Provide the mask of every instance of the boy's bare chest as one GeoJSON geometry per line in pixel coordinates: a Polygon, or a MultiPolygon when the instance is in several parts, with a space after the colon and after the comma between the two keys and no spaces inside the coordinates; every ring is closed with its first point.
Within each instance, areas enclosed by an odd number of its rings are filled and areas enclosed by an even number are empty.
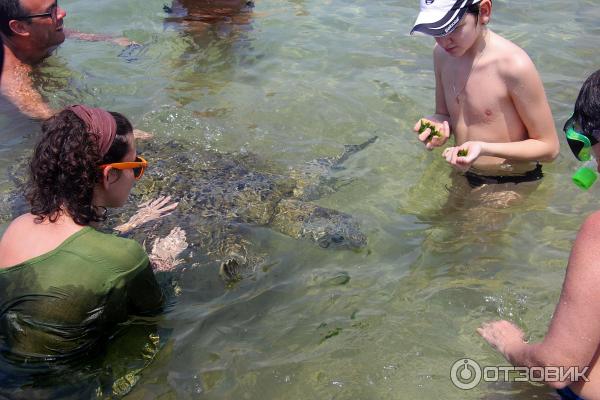
{"type": "Polygon", "coordinates": [[[444,96],[447,109],[453,120],[459,115],[470,120],[474,123],[490,123],[499,117],[507,105],[511,102],[506,85],[492,68],[484,66],[476,66],[472,69],[464,67],[449,66],[442,71],[441,76],[444,96]]]}

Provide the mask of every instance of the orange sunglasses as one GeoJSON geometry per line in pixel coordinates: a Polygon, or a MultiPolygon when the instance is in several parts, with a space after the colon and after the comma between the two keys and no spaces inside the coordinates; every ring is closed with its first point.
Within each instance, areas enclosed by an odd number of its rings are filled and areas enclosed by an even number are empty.
{"type": "Polygon", "coordinates": [[[148,163],[143,157],[137,156],[135,162],[124,162],[104,164],[98,167],[103,169],[109,166],[113,168],[121,170],[132,169],[134,173],[134,179],[139,180],[143,175],[148,163]]]}

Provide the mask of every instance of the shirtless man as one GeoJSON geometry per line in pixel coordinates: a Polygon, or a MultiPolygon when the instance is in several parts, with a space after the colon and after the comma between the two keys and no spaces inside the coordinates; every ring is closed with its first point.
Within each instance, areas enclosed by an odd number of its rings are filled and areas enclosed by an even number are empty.
{"type": "MultiPolygon", "coordinates": [[[[50,55],[65,39],[66,30],[62,28],[66,12],[58,5],[56,0],[0,0],[0,37],[4,43],[3,48],[5,57],[0,84],[1,93],[23,113],[34,119],[46,119],[52,115],[53,111],[42,98],[39,92],[34,89],[31,77],[32,67],[50,55]]],[[[103,40],[108,40],[117,44],[124,45],[134,43],[122,38],[114,38],[104,35],[85,34],[73,31],[68,33],[69,37],[92,41],[103,40]]]]}
{"type": "MultiPolygon", "coordinates": [[[[436,79],[435,114],[425,117],[436,129],[439,136],[430,137],[431,129],[427,128],[418,136],[428,150],[444,145],[452,133],[455,138],[455,146],[444,149],[443,155],[450,164],[465,173],[471,187],[480,186],[484,184],[532,181],[542,178],[541,167],[537,161],[551,161],[558,155],[559,145],[551,111],[537,70],[526,52],[513,43],[488,29],[492,8],[492,0],[421,0],[421,10],[412,31],[434,36],[437,44],[433,52],[434,66],[436,79]]],[[[420,131],[422,119],[413,127],[416,132],[420,131]]]]}

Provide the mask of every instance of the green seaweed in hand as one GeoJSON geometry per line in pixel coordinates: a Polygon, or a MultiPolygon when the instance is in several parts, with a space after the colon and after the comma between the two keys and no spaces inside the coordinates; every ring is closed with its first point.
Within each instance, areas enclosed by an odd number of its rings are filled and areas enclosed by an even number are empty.
{"type": "Polygon", "coordinates": [[[457,156],[460,157],[466,157],[468,154],[468,150],[464,149],[460,149],[457,153],[457,156]]]}
{"type": "Polygon", "coordinates": [[[423,133],[428,127],[430,129],[430,133],[426,140],[431,140],[434,136],[441,137],[442,135],[432,122],[425,119],[421,119],[421,124],[419,130],[419,134],[423,133]]]}

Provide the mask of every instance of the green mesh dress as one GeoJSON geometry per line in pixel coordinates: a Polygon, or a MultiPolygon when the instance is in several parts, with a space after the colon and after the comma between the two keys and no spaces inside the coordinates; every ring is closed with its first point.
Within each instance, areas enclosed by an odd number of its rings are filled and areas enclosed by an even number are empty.
{"type": "Polygon", "coordinates": [[[71,236],[55,249],[21,264],[0,270],[0,353],[7,359],[22,365],[37,362],[66,361],[78,358],[92,352],[96,344],[106,338],[117,323],[125,321],[130,314],[144,315],[160,311],[163,301],[163,295],[151,268],[147,255],[141,246],[135,241],[99,232],[90,227],[86,227],[71,236]]]}

